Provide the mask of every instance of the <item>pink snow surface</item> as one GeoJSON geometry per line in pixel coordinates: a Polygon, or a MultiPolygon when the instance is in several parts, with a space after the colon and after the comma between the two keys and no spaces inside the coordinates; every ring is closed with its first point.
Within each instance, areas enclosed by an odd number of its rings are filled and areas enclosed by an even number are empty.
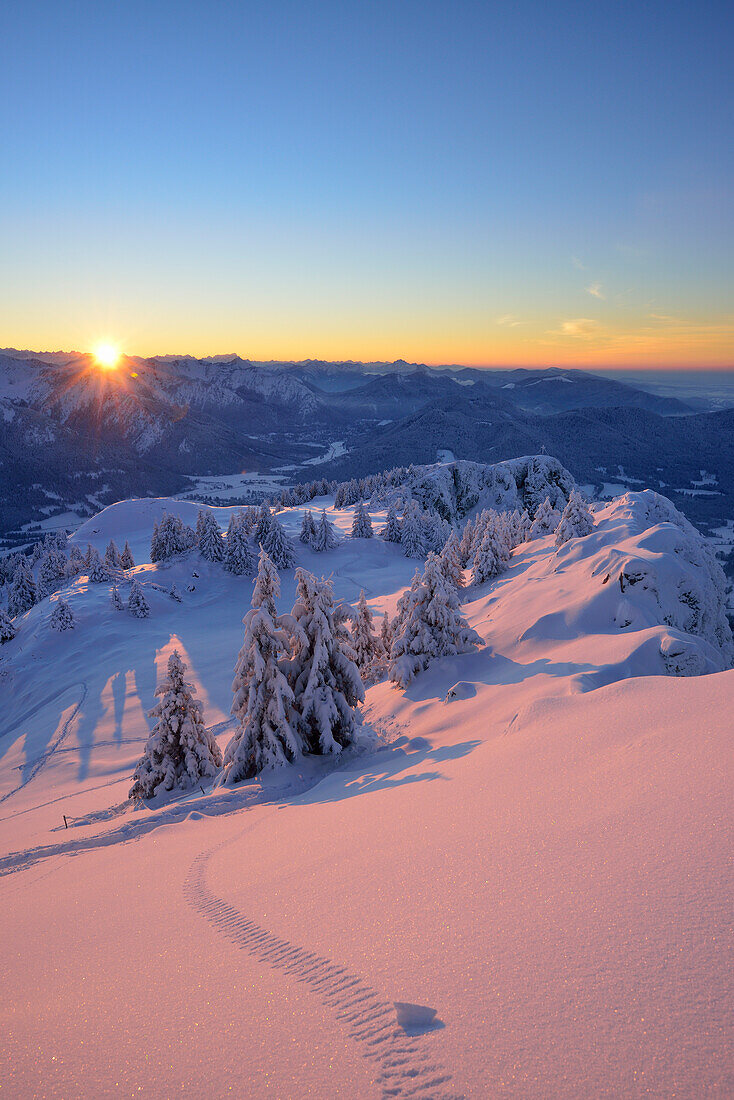
{"type": "MultiPolygon", "coordinates": [[[[466,615],[488,644],[479,652],[437,662],[403,693],[383,682],[367,691],[365,749],[332,765],[307,763],[230,791],[208,789],[134,812],[124,801],[146,729],[144,714],[173,639],[187,658],[210,724],[225,721],[246,583],[202,565],[197,590],[181,606],[156,593],[151,620],[139,621],[108,608],[110,593],[75,587],[70,602],[91,624],[63,642],[43,629],[43,604],[30,613],[27,638],[0,672],[10,723],[0,746],[1,1095],[11,1097],[371,1097],[474,1098],[721,1097],[733,1095],[731,1008],[732,670],[686,679],[638,673],[657,670],[659,630],[641,622],[637,635],[619,634],[608,611],[581,597],[573,579],[594,573],[573,548],[556,557],[540,540],[516,556],[511,573],[467,596],[466,615]]],[[[374,608],[390,607],[415,566],[375,539],[300,562],[335,573],[336,591],[353,599],[367,577],[374,608]]],[[[619,599],[598,580],[587,590],[596,600],[619,599]]],[[[141,579],[187,579],[141,566],[141,579]]]]}

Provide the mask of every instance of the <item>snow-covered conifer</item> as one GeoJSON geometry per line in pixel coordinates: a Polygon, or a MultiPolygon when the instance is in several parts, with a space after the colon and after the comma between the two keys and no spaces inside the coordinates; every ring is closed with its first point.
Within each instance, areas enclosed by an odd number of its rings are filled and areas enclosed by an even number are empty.
{"type": "Polygon", "coordinates": [[[101,557],[96,549],[92,547],[92,551],[88,568],[89,583],[107,583],[113,578],[109,567],[101,557]]]}
{"type": "Polygon", "coordinates": [[[64,568],[66,563],[56,549],[55,551],[43,553],[38,570],[38,588],[41,595],[45,596],[57,590],[63,582],[64,576],[64,568]]]}
{"type": "Polygon", "coordinates": [[[422,518],[416,506],[412,505],[408,510],[403,521],[401,532],[401,544],[406,557],[410,558],[423,559],[427,555],[422,518]]]}
{"type": "Polygon", "coordinates": [[[402,541],[401,530],[401,524],[396,509],[392,503],[388,506],[385,525],[382,531],[381,536],[385,542],[399,543],[402,541]]]}
{"type": "Polygon", "coordinates": [[[169,592],[170,598],[177,602],[182,602],[182,597],[178,588],[175,583],[173,583],[169,592]]]}
{"type": "Polygon", "coordinates": [[[301,542],[307,545],[311,544],[316,535],[316,527],[311,510],[306,510],[304,513],[299,537],[301,542]]]}
{"type": "Polygon", "coordinates": [[[64,574],[66,578],[72,578],[78,576],[86,570],[86,561],[78,545],[74,543],[71,546],[69,557],[64,567],[64,574]]]}
{"type": "Polygon", "coordinates": [[[284,529],[280,523],[275,517],[271,517],[270,523],[264,539],[262,545],[273,563],[278,569],[291,569],[295,564],[295,554],[290,541],[287,537],[284,529]]]}
{"type": "Polygon", "coordinates": [[[135,564],[131,549],[127,539],[125,542],[124,548],[120,556],[120,565],[124,570],[128,570],[134,568],[135,564]]]}
{"type": "Polygon", "coordinates": [[[63,599],[59,599],[56,603],[50,617],[50,624],[52,628],[58,631],[63,631],[74,628],[75,624],[75,620],[70,605],[63,599]]]}
{"type": "Polygon", "coordinates": [[[155,523],[151,545],[151,562],[166,561],[190,548],[196,543],[196,535],[192,528],[184,524],[180,517],[165,513],[159,523],[155,523]]]}
{"type": "Polygon", "coordinates": [[[0,644],[10,641],[16,636],[17,631],[14,624],[5,610],[0,609],[0,644]]]}
{"type": "Polygon", "coordinates": [[[225,554],[225,545],[216,520],[212,512],[207,509],[204,513],[200,526],[200,531],[198,539],[198,551],[204,559],[211,562],[222,562],[225,554]]]}
{"type": "Polygon", "coordinates": [[[241,517],[237,517],[233,513],[230,519],[227,535],[225,542],[225,568],[233,574],[253,576],[257,567],[255,558],[248,535],[241,517]]]}
{"type": "Polygon", "coordinates": [[[268,532],[271,524],[271,511],[269,506],[265,500],[263,500],[257,513],[254,525],[254,540],[256,544],[264,544],[268,532]]]}
{"type": "Polygon", "coordinates": [[[128,611],[136,617],[141,618],[149,617],[150,612],[150,608],[145,597],[140,584],[137,580],[133,580],[128,600],[128,611]]]}
{"type": "Polygon", "coordinates": [[[517,525],[517,544],[519,545],[527,541],[530,537],[530,531],[532,522],[526,509],[520,513],[517,525]]]}
{"type": "Polygon", "coordinates": [[[463,530],[460,542],[460,560],[463,567],[466,568],[471,560],[474,537],[476,532],[476,526],[477,518],[473,523],[470,518],[466,523],[463,530]]]}
{"type": "Polygon", "coordinates": [[[503,564],[499,542],[491,524],[486,529],[480,545],[475,552],[471,565],[472,569],[472,584],[481,584],[499,575],[503,568],[503,564]]]}
{"type": "Polygon", "coordinates": [[[322,510],[320,521],[316,524],[316,533],[310,547],[317,552],[322,552],[334,549],[338,546],[339,542],[333,525],[326,516],[325,510],[322,510]]]}
{"type": "Polygon", "coordinates": [[[8,595],[8,612],[11,618],[15,618],[30,609],[37,602],[38,596],[37,586],[27,560],[25,557],[21,557],[15,571],[8,595]]]}
{"type": "Polygon", "coordinates": [[[111,599],[112,605],[115,610],[124,610],[124,605],[117,586],[113,586],[111,594],[111,599]]]}
{"type": "Polygon", "coordinates": [[[113,538],[111,539],[106,549],[104,560],[107,566],[111,569],[120,568],[121,564],[120,555],[113,538]]]}
{"type": "Polygon", "coordinates": [[[388,613],[385,612],[382,619],[380,634],[380,638],[383,648],[385,654],[388,655],[390,652],[392,641],[392,625],[388,613]]]}
{"type": "Polygon", "coordinates": [[[464,586],[464,580],[462,567],[460,542],[456,531],[452,528],[440,554],[441,563],[447,580],[457,590],[464,586]]]}
{"type": "Polygon", "coordinates": [[[533,539],[543,538],[555,531],[558,525],[560,519],[560,515],[552,506],[547,496],[539,505],[530,528],[529,537],[533,539]]]}
{"type": "Polygon", "coordinates": [[[355,708],[364,700],[364,689],[357,666],[345,653],[335,630],[333,590],[330,580],[318,580],[302,567],[296,570],[297,587],[296,602],[291,613],[293,650],[292,658],[284,664],[284,669],[294,695],[297,727],[307,751],[318,754],[337,753],[356,739],[358,718],[355,708]]]}
{"type": "Polygon", "coordinates": [[[441,563],[437,555],[429,553],[424,572],[418,583],[402,596],[398,606],[400,623],[396,628],[390,654],[389,675],[391,680],[403,688],[434,658],[466,652],[481,642],[481,638],[467,623],[461,614],[455,588],[446,582],[441,563]]]}
{"type": "Polygon", "coordinates": [[[386,654],[381,638],[375,634],[373,626],[373,615],[366,601],[364,590],[361,590],[356,613],[352,628],[352,647],[354,654],[354,660],[365,683],[374,682],[378,671],[377,666],[386,654]]]}
{"type": "Polygon", "coordinates": [[[265,550],[261,546],[259,556],[257,576],[255,582],[252,600],[252,608],[263,608],[275,623],[277,615],[275,600],[280,594],[280,579],[277,570],[265,550]]]}
{"type": "Polygon", "coordinates": [[[351,538],[372,538],[374,533],[371,520],[369,515],[365,508],[364,504],[359,503],[355,506],[353,522],[351,533],[351,538]]]}
{"type": "Polygon", "coordinates": [[[593,518],[587,504],[578,491],[573,490],[556,529],[555,545],[560,546],[572,538],[578,538],[586,536],[593,530],[594,524],[593,518]]]}
{"type": "MultiPolygon", "coordinates": [[[[302,752],[302,740],[292,725],[294,698],[291,688],[281,668],[281,663],[289,654],[289,640],[287,632],[278,626],[270,612],[271,601],[263,600],[256,606],[253,598],[253,607],[244,617],[245,635],[234,671],[232,712],[238,720],[238,729],[228,744],[224,755],[224,782],[229,785],[251,778],[265,769],[293,761],[302,752]]],[[[260,573],[273,565],[262,550],[260,561],[260,573]]]]}
{"type": "Polygon", "coordinates": [[[175,649],[169,658],[167,675],[155,692],[159,700],[148,716],[156,720],[146,743],[143,755],[134,774],[130,797],[137,800],[152,798],[160,788],[168,791],[175,788],[188,789],[199,784],[202,779],[215,776],[222,764],[221,752],[211,732],[205,728],[202,703],[194,698],[195,688],[183,678],[187,667],[175,649]]]}

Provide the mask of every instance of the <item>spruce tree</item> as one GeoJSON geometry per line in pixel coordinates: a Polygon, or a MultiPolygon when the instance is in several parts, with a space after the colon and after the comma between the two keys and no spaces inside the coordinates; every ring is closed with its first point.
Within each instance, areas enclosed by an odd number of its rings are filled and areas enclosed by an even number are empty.
{"type": "Polygon", "coordinates": [[[380,634],[380,638],[385,655],[389,655],[391,647],[393,633],[392,630],[392,625],[388,613],[385,612],[382,619],[380,634]]]}
{"type": "Polygon", "coordinates": [[[21,557],[15,571],[8,595],[8,612],[11,618],[15,618],[29,610],[37,602],[38,596],[37,586],[27,560],[25,557],[21,557]]]}
{"type": "Polygon", "coordinates": [[[106,549],[104,560],[106,565],[111,569],[121,568],[120,555],[113,538],[111,539],[106,549]]]}
{"type": "Polygon", "coordinates": [[[128,611],[134,616],[138,618],[144,618],[149,616],[150,612],[150,608],[145,597],[140,584],[137,580],[133,580],[128,600],[128,611]]]}
{"type": "Polygon", "coordinates": [[[314,522],[312,512],[307,509],[304,513],[299,537],[301,542],[307,545],[311,545],[316,535],[316,526],[314,522]]]}
{"type": "Polygon", "coordinates": [[[274,565],[279,569],[289,569],[295,566],[295,556],[293,548],[282,526],[275,517],[271,517],[270,524],[262,544],[274,565]]]}
{"type": "Polygon", "coordinates": [[[587,504],[577,491],[573,489],[556,530],[555,542],[558,547],[573,538],[586,537],[594,528],[593,518],[587,504]]]}
{"type": "Polygon", "coordinates": [[[111,593],[111,599],[112,605],[114,609],[119,611],[124,610],[124,605],[119,592],[118,588],[114,586],[111,593]]]}
{"type": "Polygon", "coordinates": [[[108,583],[112,578],[111,570],[108,565],[102,559],[96,549],[92,548],[92,553],[90,557],[88,578],[90,583],[108,583]]]}
{"type": "Polygon", "coordinates": [[[75,624],[75,620],[70,606],[65,600],[60,598],[55,604],[50,617],[50,624],[52,628],[58,631],[63,631],[74,628],[75,624]]]}
{"type": "Polygon", "coordinates": [[[225,568],[234,575],[254,575],[257,565],[247,532],[241,517],[233,513],[230,518],[225,545],[225,568]]]}
{"type": "Polygon", "coordinates": [[[408,510],[403,521],[401,533],[401,542],[405,556],[409,558],[424,559],[427,552],[425,543],[423,522],[417,507],[413,504],[408,510]]]}
{"type": "Polygon", "coordinates": [[[3,609],[0,609],[0,644],[3,644],[11,640],[16,636],[17,632],[16,628],[9,616],[3,609]]]}
{"type": "Polygon", "coordinates": [[[486,529],[481,543],[475,552],[472,564],[472,584],[481,584],[499,575],[503,567],[497,538],[490,524],[486,529]]]}
{"type": "Polygon", "coordinates": [[[199,785],[202,779],[215,777],[222,763],[221,753],[211,732],[205,728],[202,703],[194,698],[195,688],[184,679],[186,667],[178,651],[174,650],[169,658],[166,678],[156,689],[155,693],[159,700],[148,715],[156,721],[147,740],[144,752],[134,774],[130,797],[136,800],[152,798],[160,789],[169,791],[175,788],[188,789],[199,785]]]}
{"type": "Polygon", "coordinates": [[[87,568],[84,556],[81,551],[78,545],[74,543],[71,546],[69,557],[64,568],[64,574],[66,578],[71,579],[83,573],[87,568]]]}
{"type": "Polygon", "coordinates": [[[224,758],[224,782],[229,785],[251,778],[265,769],[293,761],[302,752],[302,742],[289,721],[293,715],[294,695],[280,666],[289,653],[289,636],[277,623],[272,596],[279,588],[277,573],[266,553],[262,549],[252,608],[244,617],[245,635],[235,669],[232,710],[238,721],[238,729],[227,746],[224,758]]]}
{"type": "Polygon", "coordinates": [[[271,524],[271,512],[270,508],[265,500],[263,500],[258,510],[254,524],[254,540],[256,545],[264,544],[268,532],[271,524]]]}
{"type": "Polygon", "coordinates": [[[324,509],[321,513],[321,518],[316,527],[316,533],[310,547],[317,552],[322,552],[331,550],[337,547],[339,543],[333,524],[328,520],[324,509]]]}
{"type": "Polygon", "coordinates": [[[396,509],[393,504],[390,504],[387,511],[385,526],[382,531],[381,536],[385,542],[398,543],[402,542],[401,525],[396,509]]]}
{"type": "Polygon", "coordinates": [[[362,502],[355,505],[353,523],[351,533],[351,538],[372,538],[374,534],[371,519],[362,502]]]}
{"type": "Polygon", "coordinates": [[[354,659],[364,683],[374,682],[381,670],[380,666],[385,654],[385,649],[380,637],[375,634],[373,626],[373,615],[366,601],[364,590],[362,588],[357,606],[357,610],[352,629],[352,649],[354,653],[354,659]]]}
{"type": "Polygon", "coordinates": [[[225,545],[216,520],[212,512],[207,510],[202,519],[198,541],[198,549],[201,557],[210,562],[223,562],[225,554],[225,545]]]}
{"type": "Polygon", "coordinates": [[[364,688],[356,665],[344,652],[335,631],[333,590],[330,580],[318,580],[302,567],[296,570],[297,587],[296,602],[290,615],[293,626],[293,655],[284,668],[295,699],[296,728],[308,752],[319,754],[337,753],[356,739],[359,719],[355,708],[364,700],[364,688]]]}
{"type": "Polygon", "coordinates": [[[398,604],[399,620],[390,652],[389,675],[391,680],[403,688],[434,658],[466,652],[481,642],[481,638],[467,623],[461,614],[455,588],[446,582],[439,557],[431,553],[428,557],[423,575],[417,585],[403,595],[398,604]]]}
{"type": "Polygon", "coordinates": [[[127,539],[125,542],[124,548],[120,556],[120,566],[126,571],[135,567],[135,562],[127,539]]]}
{"type": "Polygon", "coordinates": [[[545,537],[553,533],[556,529],[560,519],[560,515],[552,506],[547,495],[544,500],[540,503],[530,528],[529,536],[532,540],[545,537]]]}
{"type": "Polygon", "coordinates": [[[65,562],[58,552],[47,552],[41,557],[38,573],[38,589],[41,596],[46,596],[57,590],[63,582],[65,562]]]}
{"type": "Polygon", "coordinates": [[[440,555],[443,569],[447,580],[457,590],[464,586],[464,580],[461,559],[461,552],[459,539],[456,531],[452,528],[440,555]]]}

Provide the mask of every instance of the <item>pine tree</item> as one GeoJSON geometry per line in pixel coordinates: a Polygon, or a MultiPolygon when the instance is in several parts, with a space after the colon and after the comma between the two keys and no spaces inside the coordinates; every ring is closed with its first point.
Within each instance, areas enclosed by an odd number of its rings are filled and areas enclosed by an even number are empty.
{"type": "Polygon", "coordinates": [[[361,503],[355,505],[353,523],[351,533],[351,538],[372,538],[374,533],[370,517],[363,504],[361,503]]]}
{"type": "Polygon", "coordinates": [[[16,635],[17,631],[15,626],[7,613],[2,609],[0,609],[0,644],[3,644],[13,639],[16,635]]]}
{"type": "Polygon", "coordinates": [[[144,595],[141,586],[137,580],[133,580],[128,600],[128,611],[134,616],[140,618],[148,617],[150,613],[150,608],[144,595]]]}
{"type": "Polygon", "coordinates": [[[529,540],[532,521],[531,521],[527,510],[523,510],[519,516],[517,527],[517,543],[518,545],[529,540]]]}
{"type": "Polygon", "coordinates": [[[552,506],[548,497],[546,497],[539,505],[533,521],[531,525],[529,535],[530,539],[536,539],[545,537],[553,533],[557,528],[560,518],[559,514],[552,506]]]}
{"type": "Polygon", "coordinates": [[[401,535],[401,542],[405,556],[409,558],[424,559],[427,552],[424,537],[424,531],[421,517],[416,506],[412,505],[407,512],[403,521],[401,535]]]}
{"type": "Polygon", "coordinates": [[[225,554],[225,546],[216,520],[212,512],[207,510],[204,514],[201,524],[198,545],[199,552],[206,561],[213,562],[223,562],[225,554]]]}
{"type": "Polygon", "coordinates": [[[312,512],[307,509],[304,513],[299,537],[301,542],[307,545],[311,545],[316,536],[316,526],[314,522],[312,512]]]}
{"type": "Polygon", "coordinates": [[[205,517],[207,514],[207,510],[201,507],[198,512],[195,527],[195,538],[197,547],[200,542],[203,531],[203,526],[205,517]]]}
{"type": "Polygon", "coordinates": [[[74,628],[75,624],[75,620],[71,608],[67,602],[60,598],[56,603],[50,617],[50,624],[52,628],[58,631],[63,631],[74,628]]]}
{"type": "Polygon", "coordinates": [[[384,541],[394,543],[400,543],[402,540],[401,525],[394,505],[390,504],[387,511],[385,526],[381,534],[384,541]]]}
{"type": "Polygon", "coordinates": [[[572,538],[586,537],[594,528],[593,518],[587,504],[577,491],[573,490],[570,495],[557,528],[555,540],[557,546],[561,546],[572,538]]]}
{"type": "Polygon", "coordinates": [[[79,575],[85,571],[87,567],[84,556],[77,544],[72,544],[69,557],[65,565],[64,570],[65,577],[70,579],[79,575]]]}
{"type": "Polygon", "coordinates": [[[196,542],[195,530],[184,524],[180,517],[165,513],[159,523],[155,523],[151,545],[151,562],[166,561],[191,548],[196,542]]]}
{"type": "Polygon", "coordinates": [[[38,573],[38,589],[41,596],[46,596],[57,590],[63,581],[65,562],[56,549],[56,552],[45,552],[40,561],[38,573]]]}
{"type": "Polygon", "coordinates": [[[384,668],[384,659],[386,652],[381,638],[375,634],[373,626],[373,615],[366,601],[364,590],[361,590],[356,613],[352,629],[352,648],[354,655],[354,660],[360,672],[364,683],[374,683],[384,668]]]}
{"type": "Polygon", "coordinates": [[[174,582],[169,592],[170,598],[177,602],[182,602],[182,597],[178,588],[174,582]]]}
{"type": "Polygon", "coordinates": [[[95,554],[97,553],[95,549],[91,543],[87,543],[87,546],[84,557],[85,568],[88,570],[91,563],[94,559],[95,554]]]}
{"type": "Polygon", "coordinates": [[[497,576],[502,570],[503,566],[500,554],[497,538],[491,526],[489,524],[486,529],[480,545],[475,552],[472,564],[472,584],[481,584],[497,576]]]}
{"type": "Polygon", "coordinates": [[[125,542],[124,548],[120,556],[120,566],[126,571],[135,567],[134,559],[129,544],[128,539],[125,542]]]}
{"type": "Polygon", "coordinates": [[[25,557],[21,557],[16,569],[10,588],[8,596],[8,612],[11,618],[15,618],[27,611],[37,602],[38,596],[37,586],[27,560],[25,557]]]}
{"type": "Polygon", "coordinates": [[[478,516],[474,523],[470,518],[465,524],[460,541],[460,560],[463,567],[466,568],[471,560],[473,544],[478,516]]]}
{"type": "Polygon", "coordinates": [[[254,525],[254,540],[256,545],[264,544],[271,524],[271,512],[270,508],[264,499],[259,508],[254,525]]]}
{"type": "Polygon", "coordinates": [[[227,535],[225,542],[225,568],[234,575],[244,575],[251,576],[255,573],[257,566],[253,551],[251,547],[248,535],[241,517],[231,514],[227,535]]]}
{"type": "Polygon", "coordinates": [[[296,572],[297,585],[296,602],[290,615],[293,626],[293,656],[283,667],[295,698],[296,728],[302,738],[307,751],[317,754],[337,753],[356,739],[358,716],[354,708],[364,700],[364,688],[356,665],[345,653],[335,630],[332,582],[323,578],[319,580],[301,567],[296,572]]]}
{"type": "Polygon", "coordinates": [[[118,589],[115,585],[112,589],[111,598],[112,605],[115,610],[124,610],[124,605],[118,589]]]}
{"type": "Polygon", "coordinates": [[[97,550],[92,548],[91,560],[88,567],[89,571],[88,578],[90,583],[108,583],[112,578],[111,571],[106,562],[102,560],[97,550]]]}
{"type": "MultiPolygon", "coordinates": [[[[235,670],[231,713],[238,719],[238,729],[227,746],[224,758],[224,782],[229,785],[254,777],[267,767],[273,767],[293,761],[302,752],[302,741],[291,725],[295,699],[280,664],[289,653],[289,640],[287,632],[279,627],[269,611],[270,601],[263,600],[257,606],[253,597],[253,607],[244,617],[245,634],[235,670]]],[[[262,551],[258,578],[266,588],[272,583],[272,564],[262,551]]]]}
{"type": "Polygon", "coordinates": [[[186,667],[178,651],[174,650],[169,658],[166,678],[155,690],[159,701],[148,714],[156,722],[147,740],[143,755],[134,774],[130,797],[136,800],[151,798],[161,789],[169,791],[175,788],[186,789],[197,786],[203,778],[214,777],[222,764],[221,752],[211,732],[205,728],[202,703],[194,698],[195,688],[184,679],[186,667]]]}
{"type": "Polygon", "coordinates": [[[105,563],[111,570],[122,567],[121,566],[120,554],[113,539],[111,539],[107,547],[104,558],[105,563]]]}
{"type": "Polygon", "coordinates": [[[443,570],[448,582],[457,590],[464,586],[464,580],[461,559],[460,542],[456,531],[452,528],[440,555],[443,570]]]}
{"type": "Polygon", "coordinates": [[[446,582],[439,558],[431,553],[428,557],[423,575],[416,586],[402,596],[398,604],[399,622],[391,648],[389,670],[390,679],[403,688],[434,658],[466,652],[482,641],[461,615],[456,590],[446,582]]]}
{"type": "Polygon", "coordinates": [[[257,576],[255,582],[252,600],[252,608],[262,608],[266,611],[273,621],[277,622],[277,613],[275,601],[280,595],[280,579],[277,570],[265,550],[261,546],[259,556],[257,576]]]}
{"type": "Polygon", "coordinates": [[[389,654],[391,648],[393,633],[388,613],[385,612],[382,619],[380,634],[380,638],[385,655],[389,654]]]}
{"type": "Polygon", "coordinates": [[[279,570],[293,568],[295,564],[295,556],[293,548],[282,526],[275,517],[271,517],[270,525],[262,545],[273,563],[279,570]]]}
{"type": "Polygon", "coordinates": [[[339,542],[333,525],[328,519],[324,510],[322,510],[320,520],[316,527],[316,533],[310,547],[317,552],[322,552],[334,549],[338,546],[339,542]]]}

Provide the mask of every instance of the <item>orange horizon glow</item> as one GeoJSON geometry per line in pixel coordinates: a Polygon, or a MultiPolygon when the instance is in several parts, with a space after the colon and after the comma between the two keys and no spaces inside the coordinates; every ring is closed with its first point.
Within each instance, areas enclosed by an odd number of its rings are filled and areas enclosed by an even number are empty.
{"type": "Polygon", "coordinates": [[[105,342],[96,345],[92,352],[96,364],[100,369],[108,371],[116,369],[119,363],[121,356],[121,351],[116,345],[105,342]]]}

